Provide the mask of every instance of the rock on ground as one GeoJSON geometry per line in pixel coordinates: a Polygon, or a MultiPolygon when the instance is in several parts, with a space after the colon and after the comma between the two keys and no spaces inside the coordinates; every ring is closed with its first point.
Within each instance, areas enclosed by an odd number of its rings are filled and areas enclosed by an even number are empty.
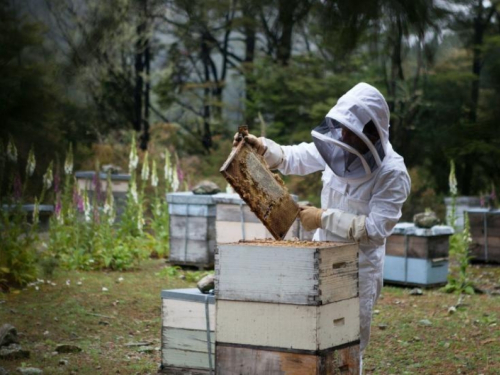
{"type": "Polygon", "coordinates": [[[22,359],[29,358],[31,353],[27,350],[22,349],[21,345],[15,344],[9,344],[11,345],[0,348],[0,360],[9,360],[22,359]]]}
{"type": "Polygon", "coordinates": [[[58,344],[55,350],[55,351],[61,354],[62,353],[75,353],[80,352],[83,350],[79,347],[74,345],[66,344],[60,344],[59,346],[58,344]]]}
{"type": "Polygon", "coordinates": [[[8,324],[3,324],[0,328],[0,347],[7,346],[13,343],[15,344],[19,344],[19,342],[16,328],[10,324],[6,323],[8,324]]]}
{"type": "Polygon", "coordinates": [[[22,368],[24,367],[20,367],[18,368],[17,369],[18,373],[25,375],[39,375],[43,374],[43,371],[41,369],[30,367],[22,368]]]}

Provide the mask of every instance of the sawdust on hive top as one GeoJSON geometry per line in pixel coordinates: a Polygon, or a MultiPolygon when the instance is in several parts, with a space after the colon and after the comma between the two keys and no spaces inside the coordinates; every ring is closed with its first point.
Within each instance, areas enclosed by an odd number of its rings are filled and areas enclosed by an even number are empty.
{"type": "Polygon", "coordinates": [[[312,248],[335,247],[349,245],[354,243],[344,242],[339,242],[317,241],[302,241],[297,239],[285,240],[261,239],[256,239],[254,240],[241,240],[237,243],[232,243],[232,245],[236,244],[240,245],[243,244],[253,246],[262,246],[285,247],[293,247],[312,248]]]}

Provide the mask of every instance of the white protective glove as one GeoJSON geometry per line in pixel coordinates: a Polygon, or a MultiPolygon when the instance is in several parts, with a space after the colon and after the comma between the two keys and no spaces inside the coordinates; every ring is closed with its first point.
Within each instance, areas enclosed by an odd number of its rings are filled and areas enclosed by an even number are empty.
{"type": "Polygon", "coordinates": [[[368,236],[365,223],[366,219],[366,215],[355,215],[336,209],[327,209],[322,216],[322,228],[346,240],[353,241],[357,243],[363,242],[364,243],[368,242],[368,236]]]}

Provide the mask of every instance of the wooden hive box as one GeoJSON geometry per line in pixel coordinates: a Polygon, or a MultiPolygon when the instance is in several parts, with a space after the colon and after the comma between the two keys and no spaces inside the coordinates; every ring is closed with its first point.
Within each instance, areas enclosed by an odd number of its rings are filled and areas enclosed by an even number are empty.
{"type": "Polygon", "coordinates": [[[181,192],[177,193],[167,193],[167,201],[169,204],[170,226],[170,250],[169,261],[174,264],[181,265],[193,265],[203,268],[208,268],[213,266],[214,262],[214,251],[216,243],[216,233],[215,229],[216,211],[216,207],[213,199],[213,195],[196,195],[190,192],[181,192]]]}
{"type": "Polygon", "coordinates": [[[384,269],[384,280],[388,283],[398,284],[412,286],[419,286],[428,287],[442,285],[447,282],[448,268],[449,238],[453,233],[453,228],[446,226],[435,226],[429,229],[416,228],[412,223],[398,223],[395,228],[393,234],[387,239],[384,269]]]}
{"type": "Polygon", "coordinates": [[[217,343],[216,366],[216,373],[219,375],[274,375],[278,374],[283,375],[354,375],[359,374],[359,362],[360,356],[358,344],[324,351],[317,354],[311,354],[296,352],[287,352],[271,350],[266,350],[259,348],[228,345],[217,343]]]}
{"type": "MultiPolygon", "coordinates": [[[[54,212],[54,205],[48,205],[40,204],[38,207],[39,212],[38,223],[38,232],[47,232],[50,227],[50,219],[54,212]]],[[[35,205],[33,204],[22,204],[19,208],[23,211],[26,217],[26,222],[33,225],[33,216],[35,205]]],[[[19,206],[14,205],[10,205],[4,204],[0,206],[0,210],[7,211],[15,211],[19,206]]]]}
{"type": "Polygon", "coordinates": [[[210,369],[209,353],[207,343],[207,325],[206,312],[208,307],[210,341],[211,347],[212,369],[215,365],[215,337],[214,333],[215,323],[215,300],[213,295],[202,294],[197,288],[189,289],[163,290],[161,294],[162,302],[162,333],[161,356],[161,372],[171,374],[208,374],[210,369]]]}
{"type": "MultiPolygon", "coordinates": [[[[116,221],[119,222],[126,207],[126,203],[128,187],[131,176],[128,174],[112,174],[110,175],[112,191],[116,209],[116,221]]],[[[90,199],[92,199],[95,189],[94,181],[95,175],[95,171],[76,171],[75,175],[78,185],[81,190],[87,190],[90,199]]],[[[107,173],[100,172],[99,175],[101,186],[101,190],[104,197],[107,190],[107,173]]]]}
{"type": "Polygon", "coordinates": [[[269,241],[263,240],[226,244],[219,244],[216,251],[216,274],[215,289],[218,300],[265,302],[302,305],[322,305],[358,297],[358,246],[351,243],[313,242],[291,241],[269,241]]]}
{"type": "MultiPolygon", "coordinates": [[[[272,234],[267,229],[238,194],[219,193],[213,196],[214,201],[216,204],[216,229],[217,243],[226,243],[237,242],[240,240],[246,240],[272,238],[272,234]]],[[[286,235],[284,239],[290,239],[294,237],[298,237],[299,222],[297,218],[286,235]]]]}
{"type": "Polygon", "coordinates": [[[473,257],[473,261],[500,263],[500,210],[476,209],[470,209],[467,212],[469,218],[470,230],[472,241],[469,248],[470,252],[473,257]]]}
{"type": "Polygon", "coordinates": [[[270,348],[277,350],[301,350],[309,354],[316,354],[320,351],[337,347],[347,344],[356,344],[359,338],[358,259],[358,247],[354,244],[338,244],[326,242],[272,241],[261,240],[234,244],[219,244],[216,256],[217,336],[218,343],[270,348]]]}

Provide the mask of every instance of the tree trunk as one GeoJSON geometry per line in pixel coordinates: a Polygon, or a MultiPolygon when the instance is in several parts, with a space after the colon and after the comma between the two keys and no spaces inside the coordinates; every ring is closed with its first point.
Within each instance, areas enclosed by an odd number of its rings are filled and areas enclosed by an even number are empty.
{"type": "Polygon", "coordinates": [[[134,128],[136,132],[140,132],[142,128],[142,105],[143,83],[143,73],[144,69],[143,54],[142,37],[144,30],[145,25],[142,22],[136,29],[137,37],[138,37],[135,48],[136,48],[135,59],[135,76],[134,99],[134,128]]]}
{"type": "Polygon", "coordinates": [[[141,137],[141,144],[140,146],[142,150],[146,150],[150,139],[149,129],[150,127],[149,117],[150,111],[150,62],[151,58],[150,53],[150,42],[149,38],[145,40],[144,58],[145,72],[146,78],[144,94],[144,110],[143,129],[143,133],[141,137]]]}
{"type": "Polygon", "coordinates": [[[205,84],[204,89],[203,117],[202,144],[205,150],[209,151],[212,146],[212,137],[210,123],[211,109],[210,111],[211,94],[210,96],[211,91],[209,86],[210,80],[210,50],[206,36],[203,32],[202,34],[201,41],[201,59],[203,64],[205,84]]]}
{"type": "MultiPolygon", "coordinates": [[[[245,44],[245,56],[243,66],[245,77],[245,98],[247,103],[252,103],[253,101],[251,90],[255,82],[253,75],[253,65],[255,52],[256,38],[256,29],[254,21],[256,16],[255,10],[249,2],[243,6],[243,16],[247,21],[244,26],[245,44]]],[[[245,108],[245,115],[244,120],[247,125],[253,124],[254,118],[253,114],[245,108]]]]}
{"type": "MultiPolygon", "coordinates": [[[[476,11],[473,24],[474,31],[473,40],[473,53],[472,72],[474,76],[471,87],[471,100],[469,114],[469,120],[471,124],[475,124],[477,120],[477,112],[479,100],[480,80],[482,60],[482,51],[481,53],[485,28],[485,21],[483,18],[484,13],[483,0],[477,0],[476,11]]],[[[471,184],[473,173],[473,164],[476,158],[471,154],[466,156],[463,177],[461,185],[462,194],[467,195],[471,194],[471,184]]]]}

